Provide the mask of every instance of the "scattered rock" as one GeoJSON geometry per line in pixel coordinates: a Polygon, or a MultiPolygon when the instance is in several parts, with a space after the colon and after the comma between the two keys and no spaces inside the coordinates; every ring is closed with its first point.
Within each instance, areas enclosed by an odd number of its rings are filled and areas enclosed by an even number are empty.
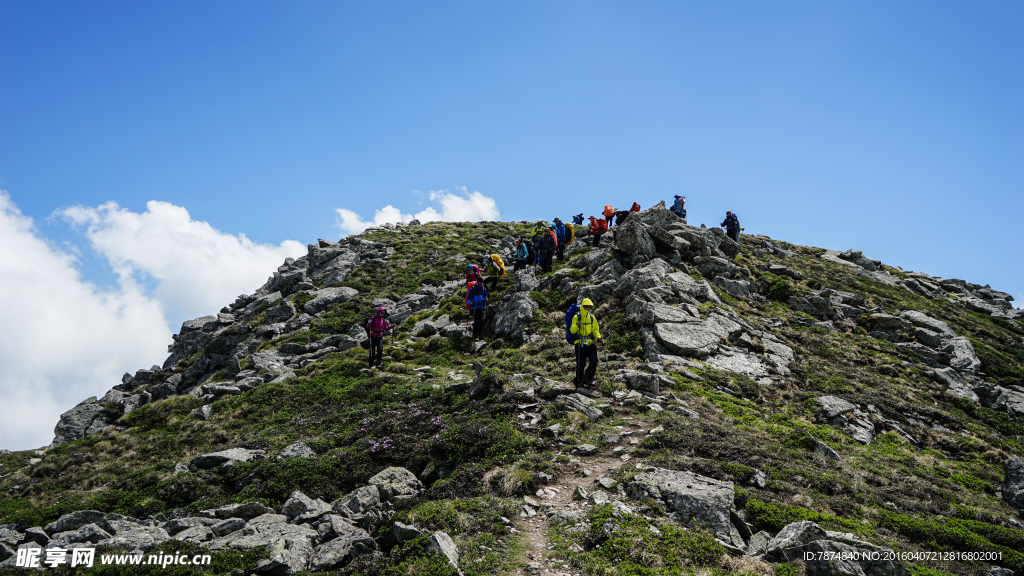
{"type": "Polygon", "coordinates": [[[444,532],[439,531],[433,533],[428,540],[426,547],[427,552],[443,555],[448,561],[450,566],[458,570],[459,555],[458,550],[454,542],[448,534],[444,532]]]}
{"type": "Polygon", "coordinates": [[[582,444],[573,447],[571,451],[572,454],[580,456],[590,456],[596,453],[598,450],[597,446],[589,444],[582,444]]]}
{"type": "Polygon", "coordinates": [[[252,450],[240,448],[233,448],[227,450],[203,455],[193,458],[189,465],[190,470],[208,469],[220,466],[229,465],[239,462],[247,462],[264,458],[266,453],[262,450],[252,450]]]}
{"type": "Polygon", "coordinates": [[[282,507],[281,512],[291,522],[295,521],[300,518],[312,514],[325,514],[331,511],[331,506],[321,500],[314,500],[297,490],[292,492],[289,498],[282,507]]]}
{"type": "Polygon", "coordinates": [[[217,537],[221,537],[244,528],[247,524],[246,521],[240,518],[229,518],[210,527],[210,531],[217,537]]]}
{"type": "Polygon", "coordinates": [[[679,471],[650,467],[645,471],[636,475],[626,486],[626,493],[635,500],[641,501],[650,500],[661,507],[675,520],[687,526],[701,526],[725,542],[733,542],[733,529],[730,514],[733,510],[735,493],[732,482],[724,482],[685,471],[679,471]]]}
{"type": "Polygon", "coordinates": [[[1019,509],[1024,509],[1024,459],[1015,456],[1006,460],[1003,464],[1004,472],[1004,481],[1001,486],[1001,493],[1003,500],[1013,507],[1019,509]]]}
{"type": "Polygon", "coordinates": [[[308,445],[301,441],[297,441],[283,449],[276,459],[281,460],[295,458],[309,458],[314,457],[317,455],[308,445]]]}
{"type": "Polygon", "coordinates": [[[837,462],[841,462],[842,458],[836,451],[826,444],[822,442],[812,438],[811,441],[813,444],[813,452],[826,458],[837,462]]]}
{"type": "Polygon", "coordinates": [[[402,467],[389,467],[369,479],[368,483],[377,487],[382,501],[401,501],[417,495],[423,488],[422,484],[413,473],[402,467]]]}

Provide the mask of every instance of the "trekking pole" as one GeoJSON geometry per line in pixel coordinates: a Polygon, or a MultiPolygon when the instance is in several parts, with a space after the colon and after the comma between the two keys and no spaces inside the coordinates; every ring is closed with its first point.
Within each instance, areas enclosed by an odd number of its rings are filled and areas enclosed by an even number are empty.
{"type": "Polygon", "coordinates": [[[581,351],[582,345],[580,344],[574,344],[576,351],[575,379],[574,383],[577,387],[581,387],[582,382],[581,373],[581,351]]]}

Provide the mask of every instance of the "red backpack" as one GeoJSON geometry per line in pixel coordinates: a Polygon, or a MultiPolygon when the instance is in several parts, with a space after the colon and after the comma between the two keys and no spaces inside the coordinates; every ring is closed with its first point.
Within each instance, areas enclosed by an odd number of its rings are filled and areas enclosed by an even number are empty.
{"type": "Polygon", "coordinates": [[[601,234],[608,232],[608,228],[606,219],[602,218],[598,220],[598,228],[601,234]]]}

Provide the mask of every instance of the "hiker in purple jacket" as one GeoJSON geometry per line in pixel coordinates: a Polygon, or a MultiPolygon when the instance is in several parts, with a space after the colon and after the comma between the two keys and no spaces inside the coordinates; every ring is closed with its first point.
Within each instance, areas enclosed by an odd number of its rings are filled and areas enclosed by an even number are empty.
{"type": "Polygon", "coordinates": [[[364,327],[370,340],[370,346],[369,367],[373,368],[375,364],[379,368],[381,367],[383,352],[383,339],[385,334],[394,327],[386,321],[387,311],[385,307],[379,307],[376,314],[368,319],[364,327]]]}

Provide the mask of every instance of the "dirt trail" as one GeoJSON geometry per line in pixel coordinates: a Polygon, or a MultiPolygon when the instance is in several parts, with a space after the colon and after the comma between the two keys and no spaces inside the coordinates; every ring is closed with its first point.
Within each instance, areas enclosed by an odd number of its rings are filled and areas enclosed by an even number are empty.
{"type": "Polygon", "coordinates": [[[549,532],[558,513],[576,514],[581,519],[586,519],[586,510],[592,504],[590,500],[572,500],[577,487],[582,487],[589,496],[599,489],[610,495],[618,494],[618,489],[613,486],[609,488],[601,486],[600,480],[612,477],[619,468],[636,462],[628,455],[636,446],[633,442],[639,443],[656,424],[650,420],[631,414],[631,410],[616,406],[617,415],[626,420],[626,425],[620,427],[619,442],[600,446],[595,454],[588,456],[572,456],[571,445],[564,446],[561,452],[572,458],[569,471],[561,474],[554,482],[540,487],[536,494],[519,499],[521,505],[520,514],[516,517],[517,529],[521,531],[526,549],[523,560],[525,567],[517,573],[546,576],[570,576],[576,573],[572,566],[566,564],[560,559],[549,557],[549,532]],[[529,517],[527,508],[534,510],[534,515],[529,517]],[[615,453],[615,448],[623,448],[615,453]]]}

